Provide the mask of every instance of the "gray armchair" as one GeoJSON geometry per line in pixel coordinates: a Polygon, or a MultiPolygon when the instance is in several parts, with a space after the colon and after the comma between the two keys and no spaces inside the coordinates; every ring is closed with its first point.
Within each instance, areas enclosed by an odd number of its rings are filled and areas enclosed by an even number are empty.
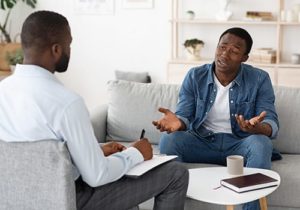
{"type": "Polygon", "coordinates": [[[34,142],[30,142],[8,143],[0,140],[0,169],[1,173],[0,184],[0,209],[20,210],[25,209],[37,210],[44,209],[67,210],[72,210],[76,209],[76,202],[75,185],[73,177],[71,159],[65,143],[52,140],[46,140],[34,142]]]}

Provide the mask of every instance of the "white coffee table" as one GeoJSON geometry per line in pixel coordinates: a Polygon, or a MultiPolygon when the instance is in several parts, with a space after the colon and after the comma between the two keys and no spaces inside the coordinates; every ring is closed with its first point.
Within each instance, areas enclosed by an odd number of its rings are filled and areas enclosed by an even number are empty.
{"type": "Polygon", "coordinates": [[[190,176],[188,189],[187,193],[187,197],[197,200],[205,202],[217,204],[222,205],[226,205],[228,210],[233,210],[235,205],[246,203],[252,201],[259,199],[260,201],[261,210],[267,210],[267,205],[266,196],[268,195],[277,189],[280,183],[280,177],[278,173],[274,171],[270,170],[253,168],[244,168],[244,175],[255,173],[262,173],[272,177],[279,180],[278,186],[247,192],[241,193],[237,193],[227,188],[223,187],[216,189],[214,189],[220,186],[220,180],[226,178],[235,177],[228,174],[226,167],[209,167],[203,168],[189,169],[190,176]]]}

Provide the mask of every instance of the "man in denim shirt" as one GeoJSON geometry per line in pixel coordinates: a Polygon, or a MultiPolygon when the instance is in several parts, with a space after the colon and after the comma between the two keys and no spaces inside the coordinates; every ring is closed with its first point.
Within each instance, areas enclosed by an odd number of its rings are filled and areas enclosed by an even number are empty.
{"type": "MultiPolygon", "coordinates": [[[[189,71],[184,80],[179,95],[179,100],[177,105],[176,114],[165,108],[158,109],[165,115],[160,119],[152,123],[162,132],[165,131],[168,133],[163,134],[160,141],[160,152],[170,155],[178,155],[179,161],[194,163],[211,163],[215,164],[226,165],[226,157],[230,155],[243,155],[245,162],[245,166],[248,167],[271,169],[272,144],[271,139],[277,135],[279,125],[277,116],[274,105],[275,97],[271,82],[268,73],[262,70],[243,63],[247,60],[253,42],[251,37],[247,31],[241,28],[230,28],[221,35],[215,54],[215,59],[213,63],[193,68],[189,71]]],[[[259,201],[254,201],[244,205],[244,210],[254,210],[259,209],[259,201]]]]}

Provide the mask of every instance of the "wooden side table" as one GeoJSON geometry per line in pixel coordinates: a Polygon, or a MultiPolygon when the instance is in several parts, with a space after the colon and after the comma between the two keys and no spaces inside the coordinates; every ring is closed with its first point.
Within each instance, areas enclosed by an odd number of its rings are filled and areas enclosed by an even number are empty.
{"type": "Polygon", "coordinates": [[[6,77],[10,75],[11,75],[11,71],[4,71],[0,70],[0,81],[6,77]]]}
{"type": "Polygon", "coordinates": [[[220,187],[220,180],[233,177],[227,173],[227,167],[209,167],[207,168],[203,168],[189,169],[190,176],[188,189],[187,193],[187,197],[197,200],[209,203],[217,204],[226,206],[227,210],[233,210],[235,205],[243,204],[252,201],[259,199],[262,210],[267,210],[267,203],[266,196],[270,194],[278,188],[280,184],[280,177],[278,173],[274,171],[270,170],[254,168],[244,168],[244,175],[256,173],[261,173],[272,177],[278,180],[278,185],[273,187],[266,188],[252,191],[241,193],[237,193],[225,187],[220,187]]]}

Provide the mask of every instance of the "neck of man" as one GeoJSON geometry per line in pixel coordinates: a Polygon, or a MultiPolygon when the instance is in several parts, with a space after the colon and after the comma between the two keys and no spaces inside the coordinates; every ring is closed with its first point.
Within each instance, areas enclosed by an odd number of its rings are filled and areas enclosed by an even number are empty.
{"type": "Polygon", "coordinates": [[[26,52],[25,51],[24,56],[23,64],[28,65],[36,65],[41,67],[47,70],[52,73],[56,72],[55,71],[55,67],[53,63],[51,63],[51,59],[49,59],[49,56],[44,53],[37,54],[35,53],[30,53],[26,52]]]}
{"type": "Polygon", "coordinates": [[[231,73],[218,71],[217,70],[216,68],[214,72],[218,80],[224,87],[231,83],[236,77],[238,73],[238,70],[231,73]]]}

